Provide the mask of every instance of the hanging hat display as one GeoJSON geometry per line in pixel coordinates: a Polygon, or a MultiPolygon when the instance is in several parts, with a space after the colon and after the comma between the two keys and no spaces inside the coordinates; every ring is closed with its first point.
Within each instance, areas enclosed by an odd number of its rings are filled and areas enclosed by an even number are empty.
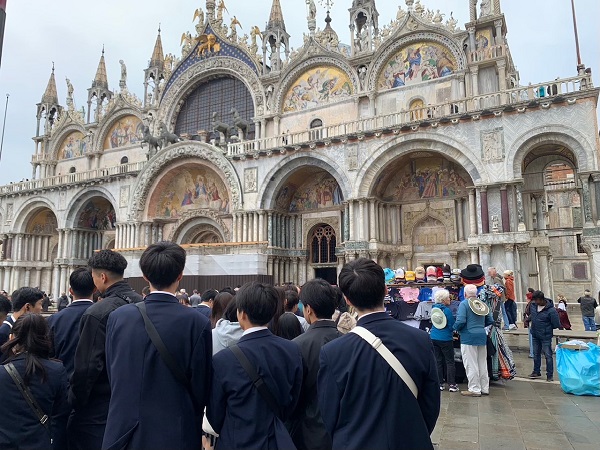
{"type": "Polygon", "coordinates": [[[437,272],[436,267],[432,266],[428,266],[426,270],[426,281],[429,282],[436,282],[437,280],[437,272]]]}
{"type": "Polygon", "coordinates": [[[405,279],[405,272],[404,268],[400,268],[395,270],[395,279],[398,281],[404,281],[405,279]]]}
{"type": "Polygon", "coordinates": [[[415,268],[415,276],[417,281],[424,281],[426,276],[426,272],[424,267],[423,266],[419,266],[415,268]]]}
{"type": "Polygon", "coordinates": [[[451,274],[450,277],[450,281],[455,283],[459,283],[461,280],[461,270],[459,269],[453,269],[451,274]]]}
{"type": "Polygon", "coordinates": [[[441,283],[442,282],[444,281],[444,277],[442,268],[441,267],[437,267],[436,270],[437,282],[441,283]]]}
{"type": "Polygon", "coordinates": [[[416,276],[414,271],[406,271],[405,274],[405,278],[407,282],[413,282],[416,280],[416,276]]]}
{"type": "Polygon", "coordinates": [[[386,284],[390,284],[394,282],[395,276],[395,271],[389,268],[385,268],[384,271],[384,275],[386,284]]]}

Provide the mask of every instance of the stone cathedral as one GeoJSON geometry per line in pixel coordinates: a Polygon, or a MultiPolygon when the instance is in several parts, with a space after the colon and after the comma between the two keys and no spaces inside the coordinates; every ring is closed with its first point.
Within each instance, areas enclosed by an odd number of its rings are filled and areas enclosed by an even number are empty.
{"type": "Polygon", "coordinates": [[[194,12],[195,31],[183,33],[181,53],[165,55],[159,31],[143,80],[144,96],[141,100],[128,90],[127,66],[122,60],[119,90],[110,90],[103,53],[88,93],[87,108],[75,109],[69,80],[64,105],[58,97],[54,69],[38,107],[31,180],[0,187],[0,287],[9,291],[23,285],[39,286],[55,295],[67,290],[69,271],[85,264],[92,251],[106,248],[118,250],[130,261],[126,277],[141,277],[137,261],[146,245],[162,239],[182,243],[189,253],[185,276],[211,278],[218,288],[249,275],[271,277],[272,281],[301,283],[318,276],[334,282],[342,264],[357,257],[368,257],[389,268],[447,264],[456,269],[472,263],[514,270],[520,295],[530,286],[550,294],[578,295],[585,287],[600,291],[600,178],[597,114],[598,89],[593,86],[590,69],[581,66],[568,78],[522,85],[506,39],[508,29],[499,0],[464,0],[471,19],[462,28],[451,15],[429,9],[419,0],[402,1],[395,17],[380,17],[375,0],[343,0],[348,16],[318,13],[313,0],[306,0],[307,24],[301,47],[292,50],[280,1],[273,0],[265,29],[254,26],[244,36],[231,4],[228,12],[223,0],[208,0],[194,12]]]}

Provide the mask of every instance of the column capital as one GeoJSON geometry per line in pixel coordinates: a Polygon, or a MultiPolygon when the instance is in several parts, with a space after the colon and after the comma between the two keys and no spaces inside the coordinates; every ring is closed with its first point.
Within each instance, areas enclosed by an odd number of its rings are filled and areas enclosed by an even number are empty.
{"type": "Polygon", "coordinates": [[[484,185],[480,186],[477,186],[477,190],[481,193],[487,193],[488,186],[484,185]]]}
{"type": "Polygon", "coordinates": [[[502,191],[506,191],[508,187],[508,184],[503,184],[501,185],[500,186],[500,190],[502,191]]]}
{"type": "Polygon", "coordinates": [[[488,244],[482,244],[484,245],[480,245],[479,247],[481,250],[483,252],[490,255],[492,246],[488,244]]]}
{"type": "Polygon", "coordinates": [[[522,254],[527,252],[529,248],[529,243],[519,243],[517,244],[516,245],[517,251],[522,254]]]}
{"type": "Polygon", "coordinates": [[[551,256],[551,253],[549,248],[547,247],[537,247],[536,249],[538,254],[541,256],[551,256]]]}
{"type": "Polygon", "coordinates": [[[514,244],[503,244],[505,252],[510,252],[514,251],[514,244]]]}
{"type": "Polygon", "coordinates": [[[600,173],[594,173],[591,175],[594,183],[600,183],[600,173]]]}

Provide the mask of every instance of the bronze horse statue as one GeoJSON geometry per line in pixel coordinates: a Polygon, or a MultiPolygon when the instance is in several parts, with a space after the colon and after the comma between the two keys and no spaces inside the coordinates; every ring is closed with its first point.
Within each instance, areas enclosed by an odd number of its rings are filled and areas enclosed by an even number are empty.
{"type": "Polygon", "coordinates": [[[161,138],[154,137],[150,132],[149,126],[145,125],[143,129],[143,138],[141,142],[141,147],[144,148],[144,143],[147,143],[149,148],[147,158],[150,159],[163,147],[161,138]]]}

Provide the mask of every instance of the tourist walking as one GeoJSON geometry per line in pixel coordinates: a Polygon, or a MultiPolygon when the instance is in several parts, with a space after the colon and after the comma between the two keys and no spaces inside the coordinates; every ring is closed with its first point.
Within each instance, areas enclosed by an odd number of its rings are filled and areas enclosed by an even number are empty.
{"type": "Polygon", "coordinates": [[[10,356],[0,368],[0,399],[2,406],[0,425],[0,449],[43,449],[66,450],[66,425],[70,410],[67,398],[68,383],[66,371],[60,362],[49,359],[50,345],[46,320],[39,314],[27,313],[19,316],[12,329],[13,338],[2,346],[2,352],[10,356]],[[48,415],[48,421],[42,424],[38,415],[33,412],[31,405],[16,383],[21,385],[25,394],[33,398],[39,406],[41,416],[48,415]]]}
{"type": "Polygon", "coordinates": [[[488,306],[477,298],[477,286],[469,284],[465,286],[465,299],[459,307],[456,320],[453,328],[460,333],[462,359],[468,380],[468,391],[461,391],[461,395],[476,397],[483,395],[489,395],[489,379],[487,363],[487,336],[485,328],[493,324],[493,320],[488,306]]]}
{"type": "Polygon", "coordinates": [[[558,303],[556,307],[557,312],[559,316],[559,320],[561,325],[563,329],[567,330],[571,330],[572,326],[567,311],[568,307],[566,298],[562,295],[558,295],[558,303]]]}
{"type": "Polygon", "coordinates": [[[517,310],[515,290],[514,279],[514,275],[512,270],[506,270],[503,274],[504,278],[505,290],[505,294],[506,300],[504,304],[505,309],[508,320],[508,327],[510,331],[517,328],[516,321],[517,323],[517,310]]]}
{"type": "Polygon", "coordinates": [[[596,326],[594,316],[594,309],[598,306],[598,302],[591,295],[590,291],[586,289],[584,292],[584,296],[580,297],[577,301],[580,305],[581,309],[581,313],[585,331],[596,331],[596,326]]]}
{"type": "Polygon", "coordinates": [[[140,268],[144,277],[150,284],[151,292],[142,303],[123,306],[112,313],[108,319],[106,346],[106,361],[111,391],[110,404],[102,449],[197,449],[201,447],[203,413],[210,393],[212,346],[212,335],[210,320],[201,314],[191,313],[179,303],[175,295],[185,269],[186,251],[178,245],[170,242],[160,242],[147,247],[140,259],[140,268]]]}
{"type": "Polygon", "coordinates": [[[542,351],[545,357],[547,381],[553,381],[553,373],[554,369],[553,360],[552,345],[553,329],[560,328],[562,329],[558,315],[551,299],[546,298],[543,292],[538,290],[533,293],[530,311],[530,325],[533,342],[534,366],[530,378],[534,379],[541,377],[541,357],[542,351]]]}
{"type": "Polygon", "coordinates": [[[440,385],[440,390],[445,390],[444,379],[444,367],[446,375],[445,379],[448,385],[449,392],[457,392],[459,389],[455,381],[455,367],[453,337],[453,327],[455,319],[449,306],[451,302],[448,289],[440,289],[435,292],[434,297],[435,303],[433,306],[431,316],[432,326],[430,334],[434,349],[437,362],[437,368],[440,385]]]}
{"type": "Polygon", "coordinates": [[[370,259],[360,258],[345,264],[339,275],[339,285],[349,304],[355,308],[359,316],[357,326],[347,334],[326,344],[321,351],[318,378],[318,390],[319,406],[324,423],[332,438],[332,449],[352,448],[359,449],[434,449],[430,436],[435,426],[440,410],[440,400],[439,383],[433,346],[427,333],[404,324],[388,315],[384,307],[384,298],[386,289],[383,269],[370,259]],[[408,432],[399,434],[399,424],[408,432]],[[373,342],[382,343],[376,348],[372,347],[373,342]],[[380,350],[385,352],[386,356],[379,354],[380,350]]]}

